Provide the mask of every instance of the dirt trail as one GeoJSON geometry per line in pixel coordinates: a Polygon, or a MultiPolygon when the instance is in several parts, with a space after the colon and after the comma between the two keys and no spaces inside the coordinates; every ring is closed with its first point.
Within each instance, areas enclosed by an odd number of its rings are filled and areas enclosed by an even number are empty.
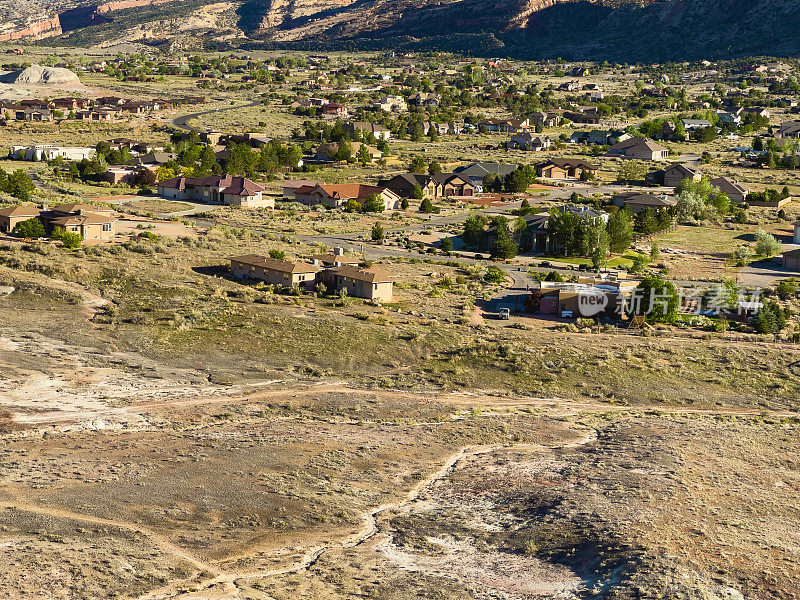
{"type": "MultiPolygon", "coordinates": [[[[357,547],[374,537],[381,529],[378,523],[378,518],[382,513],[400,510],[417,500],[425,490],[452,473],[463,460],[476,456],[513,448],[529,448],[541,450],[556,449],[572,449],[597,441],[597,432],[589,429],[584,436],[573,442],[547,446],[539,444],[502,445],[486,446],[465,446],[449,456],[438,469],[419,481],[401,498],[393,502],[383,504],[361,514],[362,526],[356,533],[346,536],[337,543],[311,548],[295,564],[281,568],[248,572],[234,571],[220,575],[205,584],[203,590],[208,590],[217,586],[233,584],[240,588],[239,582],[249,579],[260,579],[280,576],[304,571],[312,567],[326,551],[338,548],[344,549],[357,547]]],[[[197,596],[198,591],[187,594],[175,591],[176,583],[166,588],[159,589],[136,600],[155,600],[203,598],[208,597],[203,595],[197,596]]],[[[226,561],[235,560],[242,557],[227,557],[226,561]]]]}
{"type": "Polygon", "coordinates": [[[66,413],[52,411],[35,414],[14,414],[14,422],[25,425],[43,425],[136,415],[143,412],[165,408],[186,408],[196,406],[207,406],[220,404],[261,402],[313,393],[338,393],[350,395],[370,395],[386,399],[417,399],[421,402],[428,401],[434,396],[438,402],[455,406],[473,407],[478,405],[487,410],[504,410],[522,407],[561,410],[567,413],[622,411],[657,411],[664,414],[752,416],[767,415],[774,417],[796,417],[798,412],[728,407],[700,408],[665,406],[636,405],[628,406],[614,405],[602,402],[554,398],[520,397],[512,399],[486,394],[457,392],[449,393],[367,389],[354,388],[342,383],[322,383],[315,385],[267,390],[246,394],[220,394],[219,388],[209,386],[208,395],[198,394],[188,398],[140,402],[124,406],[85,410],[66,413]]]}
{"type": "Polygon", "coordinates": [[[145,526],[130,522],[88,515],[58,508],[42,506],[19,498],[17,494],[11,489],[5,489],[13,497],[12,501],[0,502],[0,509],[6,509],[28,512],[38,515],[78,521],[94,525],[119,528],[136,533],[146,538],[166,553],[183,560],[191,564],[200,571],[204,571],[219,576],[222,572],[216,567],[203,561],[183,548],[173,543],[162,535],[145,526]]]}

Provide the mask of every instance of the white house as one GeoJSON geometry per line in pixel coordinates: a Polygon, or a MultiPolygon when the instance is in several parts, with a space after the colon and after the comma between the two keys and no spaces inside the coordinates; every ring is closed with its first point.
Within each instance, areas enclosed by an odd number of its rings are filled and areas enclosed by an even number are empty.
{"type": "Polygon", "coordinates": [[[15,160],[48,161],[61,157],[67,160],[79,161],[92,158],[96,152],[95,148],[85,147],[63,147],[46,144],[31,146],[12,146],[9,155],[10,158],[15,160]]]}

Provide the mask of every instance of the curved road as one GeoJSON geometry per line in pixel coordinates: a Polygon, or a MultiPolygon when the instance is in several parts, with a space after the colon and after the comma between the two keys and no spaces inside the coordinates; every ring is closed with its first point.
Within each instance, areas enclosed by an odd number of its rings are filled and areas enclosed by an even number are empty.
{"type": "Polygon", "coordinates": [[[180,129],[191,132],[203,132],[204,130],[188,125],[188,121],[203,116],[216,113],[262,105],[262,101],[258,100],[247,104],[241,105],[218,108],[185,115],[177,117],[171,121],[172,125],[180,129]]]}

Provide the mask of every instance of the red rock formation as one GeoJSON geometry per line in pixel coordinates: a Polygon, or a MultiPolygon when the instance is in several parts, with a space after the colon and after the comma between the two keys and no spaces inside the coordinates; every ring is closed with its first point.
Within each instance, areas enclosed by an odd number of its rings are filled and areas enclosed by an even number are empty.
{"type": "Polygon", "coordinates": [[[60,21],[58,16],[48,20],[39,22],[24,28],[0,34],[0,42],[11,41],[26,38],[38,39],[60,35],[62,32],[60,21]]]}
{"type": "Polygon", "coordinates": [[[119,0],[115,1],[109,2],[100,5],[96,8],[95,13],[100,14],[108,13],[126,9],[167,3],[172,2],[179,2],[185,0],[119,0]]]}

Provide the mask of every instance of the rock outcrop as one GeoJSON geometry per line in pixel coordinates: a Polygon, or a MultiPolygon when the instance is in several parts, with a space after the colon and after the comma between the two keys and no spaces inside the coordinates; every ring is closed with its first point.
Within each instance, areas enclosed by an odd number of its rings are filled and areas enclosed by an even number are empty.
{"type": "Polygon", "coordinates": [[[9,84],[26,85],[75,85],[80,84],[80,80],[76,74],[68,69],[33,65],[24,69],[4,74],[0,78],[0,82],[9,84]]]}

